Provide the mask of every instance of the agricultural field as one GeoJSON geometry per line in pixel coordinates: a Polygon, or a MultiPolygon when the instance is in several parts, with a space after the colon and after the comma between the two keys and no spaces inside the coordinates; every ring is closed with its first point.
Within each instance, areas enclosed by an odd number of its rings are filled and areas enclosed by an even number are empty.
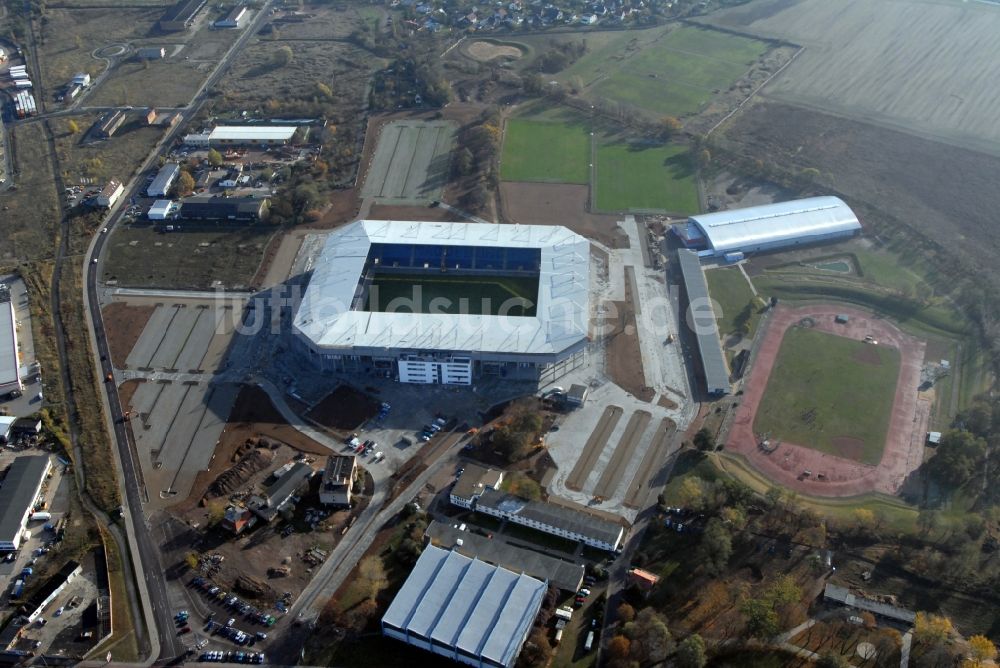
{"type": "Polygon", "coordinates": [[[801,327],[793,327],[786,332],[754,422],[754,431],[780,441],[786,441],[875,466],[880,461],[891,414],[900,365],[900,351],[890,347],[870,344],[801,327]]]}
{"type": "Polygon", "coordinates": [[[976,150],[1000,153],[1000,128],[995,111],[1000,101],[1000,89],[982,83],[1000,78],[1000,62],[996,57],[996,35],[1000,33],[1000,12],[984,3],[903,1],[888,3],[859,2],[852,0],[809,0],[793,3],[776,0],[767,0],[715,13],[704,22],[804,45],[805,49],[786,70],[763,90],[764,97],[939,138],[976,150]]]}
{"type": "MultiPolygon", "coordinates": [[[[653,115],[685,116],[699,112],[716,93],[728,88],[749,70],[768,48],[765,42],[685,25],[666,32],[659,38],[639,46],[633,53],[622,58],[615,68],[606,61],[599,63],[606,71],[605,75],[596,79],[585,91],[587,96],[607,99],[630,105],[653,115]]],[[[585,56],[571,69],[586,81],[591,78],[585,70],[585,56]]]]}
{"type": "Polygon", "coordinates": [[[263,225],[254,227],[234,229],[221,228],[217,231],[181,232],[163,235],[148,227],[132,227],[116,230],[109,241],[109,255],[104,270],[103,280],[122,287],[155,287],[167,289],[209,289],[218,284],[231,289],[246,289],[251,285],[261,263],[265,248],[276,229],[263,225]]]}
{"type": "Polygon", "coordinates": [[[599,145],[596,154],[596,199],[597,209],[604,211],[653,210],[679,214],[693,214],[700,210],[694,167],[686,147],[674,145],[645,147],[616,142],[599,145]]]}
{"type": "Polygon", "coordinates": [[[589,171],[591,140],[585,125],[580,121],[554,122],[517,118],[507,121],[501,163],[501,178],[510,181],[534,181],[583,184],[589,182],[589,171]]]}
{"type": "Polygon", "coordinates": [[[715,313],[720,334],[724,340],[733,334],[746,332],[747,337],[752,337],[760,318],[758,311],[752,303],[753,294],[745,278],[738,268],[717,268],[704,272],[708,284],[710,297],[718,303],[715,313]]]}

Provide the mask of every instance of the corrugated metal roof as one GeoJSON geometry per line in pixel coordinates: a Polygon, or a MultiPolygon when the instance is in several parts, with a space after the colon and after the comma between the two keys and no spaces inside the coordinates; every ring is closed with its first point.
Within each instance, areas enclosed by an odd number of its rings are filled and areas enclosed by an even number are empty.
{"type": "Polygon", "coordinates": [[[19,368],[17,350],[16,321],[13,303],[9,302],[0,302],[0,387],[17,384],[19,379],[19,368]]]}
{"type": "Polygon", "coordinates": [[[147,194],[153,196],[164,195],[170,187],[174,178],[176,178],[180,171],[180,166],[176,163],[166,163],[159,171],[154,179],[147,188],[147,194]]]}
{"type": "Polygon", "coordinates": [[[215,141],[221,140],[236,141],[242,140],[251,141],[260,141],[269,140],[273,141],[290,140],[296,130],[295,126],[217,126],[210,132],[210,140],[215,141]]]}
{"type": "Polygon", "coordinates": [[[617,545],[624,531],[624,527],[619,523],[604,519],[583,511],[548,502],[536,501],[529,501],[495,490],[485,490],[477,502],[477,507],[491,507],[503,512],[533,520],[546,525],[564,530],[612,545],[617,545]]]}
{"type": "Polygon", "coordinates": [[[406,581],[382,618],[383,624],[436,641],[444,645],[505,665],[512,665],[541,606],[547,587],[542,581],[429,545],[424,550],[406,581]]]}
{"type": "Polygon", "coordinates": [[[317,347],[345,352],[352,348],[405,349],[533,354],[555,354],[580,344],[587,337],[589,326],[589,282],[590,252],[589,241],[563,227],[464,223],[361,220],[332,233],[326,242],[294,320],[294,327],[317,347]],[[540,249],[540,265],[536,315],[532,317],[506,317],[491,315],[351,311],[372,243],[443,246],[472,246],[540,249]]]}
{"type": "Polygon", "coordinates": [[[698,254],[693,251],[682,249],[677,254],[688,298],[690,316],[681,320],[694,329],[705,376],[707,388],[710,393],[721,391],[728,392],[730,388],[729,371],[721,346],[721,340],[713,307],[710,298],[707,284],[698,254]]]}
{"type": "Polygon", "coordinates": [[[749,248],[765,244],[776,244],[781,242],[862,229],[859,220],[847,204],[837,197],[825,196],[697,215],[690,218],[702,231],[713,249],[719,253],[749,248]]]}
{"type": "Polygon", "coordinates": [[[0,486],[0,541],[13,542],[19,532],[23,529],[22,520],[29,506],[35,500],[35,493],[46,473],[49,463],[49,456],[22,456],[15,458],[0,486]]]}

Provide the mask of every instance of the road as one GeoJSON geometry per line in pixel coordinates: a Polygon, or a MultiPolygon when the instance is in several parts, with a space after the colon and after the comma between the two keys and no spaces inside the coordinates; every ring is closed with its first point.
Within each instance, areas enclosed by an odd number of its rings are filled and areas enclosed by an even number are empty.
{"type": "MultiPolygon", "coordinates": [[[[158,545],[154,539],[143,510],[144,493],[141,487],[142,476],[123,421],[123,409],[115,383],[103,383],[106,392],[102,396],[106,421],[115,442],[115,460],[124,490],[124,516],[135,582],[142,602],[143,614],[150,638],[150,652],[144,663],[149,666],[155,659],[170,660],[183,654],[186,648],[176,635],[158,545]]],[[[98,294],[99,284],[107,242],[115,226],[120,223],[124,205],[146,185],[141,175],[155,165],[162,150],[172,145],[185,125],[183,121],[174,126],[153,149],[126,186],[126,193],[106,216],[103,227],[108,228],[108,232],[96,231],[84,258],[85,266],[84,303],[90,337],[100,379],[114,373],[98,294]]],[[[267,17],[272,0],[268,0],[219,62],[215,70],[203,83],[183,113],[185,121],[195,117],[206,98],[206,91],[221,78],[232,59],[258,30],[262,21],[267,17]]]]}

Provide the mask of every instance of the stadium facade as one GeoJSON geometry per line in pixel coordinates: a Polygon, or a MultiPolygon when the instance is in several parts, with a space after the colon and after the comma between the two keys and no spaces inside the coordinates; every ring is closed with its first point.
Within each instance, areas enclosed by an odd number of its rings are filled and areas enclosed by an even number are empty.
{"type": "Polygon", "coordinates": [[[754,253],[848,238],[860,232],[861,225],[856,215],[846,203],[834,196],[823,196],[691,216],[686,225],[673,228],[688,248],[703,249],[702,255],[722,256],[731,253],[754,253]]]}
{"type": "Polygon", "coordinates": [[[366,373],[410,383],[468,385],[481,375],[532,380],[554,379],[582,363],[588,341],[590,310],[590,242],[563,227],[463,223],[362,220],[330,234],[317,260],[293,321],[293,338],[309,358],[325,372],[366,373]]]}

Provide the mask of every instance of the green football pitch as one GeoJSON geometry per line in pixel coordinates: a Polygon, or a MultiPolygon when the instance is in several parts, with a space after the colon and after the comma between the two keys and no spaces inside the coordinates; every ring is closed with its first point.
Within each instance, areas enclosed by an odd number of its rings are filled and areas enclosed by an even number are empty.
{"type": "Polygon", "coordinates": [[[491,277],[460,275],[449,276],[437,272],[425,274],[391,274],[377,275],[369,289],[364,310],[379,312],[463,314],[474,315],[506,315],[518,317],[532,317],[536,314],[538,286],[538,277],[491,277]]]}
{"type": "Polygon", "coordinates": [[[789,442],[871,465],[879,464],[885,443],[900,369],[900,352],[894,348],[866,343],[806,328],[794,327],[786,331],[765,391],[754,420],[754,432],[774,440],[789,442]]]}

